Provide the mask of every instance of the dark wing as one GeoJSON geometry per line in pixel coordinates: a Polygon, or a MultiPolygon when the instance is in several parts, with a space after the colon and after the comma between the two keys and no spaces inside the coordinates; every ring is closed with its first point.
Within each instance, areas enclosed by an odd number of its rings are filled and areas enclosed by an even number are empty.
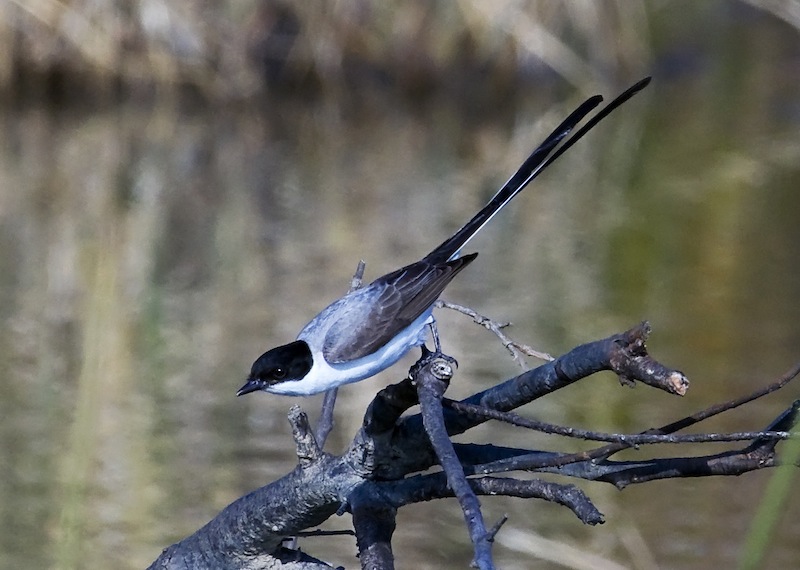
{"type": "Polygon", "coordinates": [[[352,309],[342,312],[336,322],[329,327],[323,347],[323,354],[328,362],[339,363],[361,358],[377,351],[420,316],[433,304],[450,281],[476,257],[476,252],[444,263],[433,264],[422,261],[412,264],[380,277],[365,287],[350,295],[363,296],[360,302],[348,303],[352,309]]]}

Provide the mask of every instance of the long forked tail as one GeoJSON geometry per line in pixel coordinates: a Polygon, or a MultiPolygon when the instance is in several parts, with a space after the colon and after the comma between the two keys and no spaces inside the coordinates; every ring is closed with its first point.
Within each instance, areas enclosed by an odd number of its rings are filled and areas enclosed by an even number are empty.
{"type": "Polygon", "coordinates": [[[629,88],[604,107],[570,137],[565,140],[567,136],[586,116],[602,102],[602,97],[598,95],[589,98],[574,111],[536,148],[515,173],[477,214],[451,237],[446,240],[424,258],[431,263],[440,263],[457,258],[462,247],[511,200],[545,169],[565,152],[603,119],[650,83],[651,77],[646,77],[629,88]]]}

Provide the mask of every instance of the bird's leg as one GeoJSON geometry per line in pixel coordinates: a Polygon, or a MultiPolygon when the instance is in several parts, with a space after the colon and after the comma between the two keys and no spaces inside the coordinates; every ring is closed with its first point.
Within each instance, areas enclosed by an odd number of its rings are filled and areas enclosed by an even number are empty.
{"type": "Polygon", "coordinates": [[[438,330],[436,326],[436,321],[432,320],[428,325],[430,329],[434,346],[434,353],[441,353],[441,348],[440,341],[438,333],[438,330]]]}
{"type": "Polygon", "coordinates": [[[458,363],[454,358],[442,353],[438,331],[435,320],[433,320],[427,325],[430,329],[434,346],[434,350],[432,352],[424,343],[420,346],[422,353],[420,360],[417,364],[420,365],[433,358],[443,358],[445,359],[456,367],[458,367],[458,363]]]}

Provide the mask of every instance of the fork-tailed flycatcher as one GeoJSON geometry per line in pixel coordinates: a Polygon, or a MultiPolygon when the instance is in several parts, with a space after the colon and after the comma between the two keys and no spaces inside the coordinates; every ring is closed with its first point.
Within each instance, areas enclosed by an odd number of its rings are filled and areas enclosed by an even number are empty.
{"type": "Polygon", "coordinates": [[[277,394],[296,395],[309,395],[370,377],[394,364],[413,347],[422,345],[425,341],[426,326],[433,323],[432,306],[443,290],[456,275],[477,257],[477,253],[460,256],[461,249],[485,224],[547,167],[605,117],[649,83],[649,76],[635,84],[603,108],[569,139],[565,138],[603,99],[598,95],[589,98],[562,122],[532,153],[518,170],[480,211],[458,231],[421,260],[380,277],[368,285],[347,294],[331,304],[310,321],[299,334],[296,341],[267,351],[254,362],[246,383],[236,394],[241,395],[260,390],[277,394]]]}

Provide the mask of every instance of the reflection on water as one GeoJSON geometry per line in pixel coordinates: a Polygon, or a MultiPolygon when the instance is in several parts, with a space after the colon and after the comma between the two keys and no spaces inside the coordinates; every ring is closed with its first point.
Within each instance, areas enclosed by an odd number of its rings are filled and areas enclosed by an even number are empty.
{"type": "MultiPolygon", "coordinates": [[[[266,113],[179,113],[131,108],[55,116],[33,108],[1,115],[5,138],[0,151],[0,297],[2,369],[0,506],[5,531],[0,538],[0,567],[143,568],[167,545],[198,528],[235,497],[286,472],[294,464],[285,412],[294,400],[258,394],[240,399],[233,397],[251,361],[267,347],[291,339],[308,318],[346,288],[357,259],[364,257],[371,277],[420,256],[471,214],[578,97],[559,106],[537,99],[511,110],[467,121],[447,103],[414,110],[390,99],[350,114],[327,102],[310,105],[281,101],[266,113]]],[[[517,337],[553,353],[650,319],[655,328],[650,350],[694,379],[691,395],[681,402],[643,388],[622,391],[610,377],[572,388],[529,411],[545,419],[619,431],[644,429],[745,391],[781,373],[798,357],[800,312],[799,227],[800,93],[795,82],[763,84],[758,76],[776,72],[758,68],[725,78],[735,89],[667,75],[570,153],[473,243],[482,257],[449,288],[447,296],[514,323],[517,337]]],[[[573,537],[587,549],[622,561],[651,556],[665,567],[696,568],[732,564],[769,473],[735,479],[661,483],[619,492],[583,484],[610,521],[601,529],[577,529],[575,519],[553,506],[486,499],[489,520],[507,511],[515,528],[552,537],[573,537]],[[652,552],[636,556],[639,541],[652,552]]],[[[434,567],[446,560],[468,565],[467,537],[453,503],[408,508],[401,516],[395,547],[409,566],[415,554],[434,567]],[[449,540],[430,541],[431,523],[449,540]]],[[[515,372],[495,342],[459,318],[442,316],[444,343],[462,363],[453,393],[462,396],[515,372]]],[[[345,446],[374,390],[402,373],[397,370],[343,390],[331,450],[345,446]]],[[[759,428],[797,394],[797,389],[716,424],[715,428],[759,428]]],[[[799,518],[787,515],[769,560],[776,568],[796,559],[799,518]]],[[[353,567],[355,546],[337,538],[305,548],[329,551],[331,560],[353,567]]],[[[522,446],[521,436],[491,425],[474,437],[522,446]]],[[[513,543],[497,552],[503,568],[521,567],[513,543]]],[[[331,526],[348,527],[344,517],[331,526]]]]}

